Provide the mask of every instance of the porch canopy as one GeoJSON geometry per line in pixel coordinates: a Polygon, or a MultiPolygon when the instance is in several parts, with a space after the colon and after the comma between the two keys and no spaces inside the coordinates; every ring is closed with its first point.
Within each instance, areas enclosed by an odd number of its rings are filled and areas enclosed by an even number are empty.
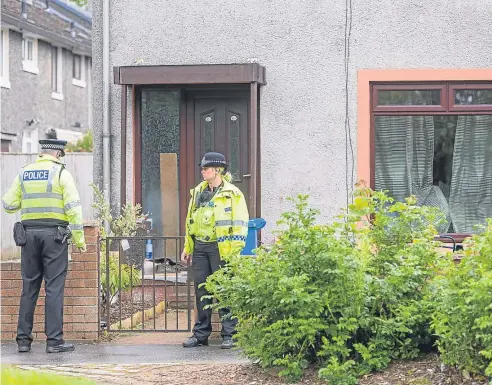
{"type": "Polygon", "coordinates": [[[265,68],[257,63],[249,63],[245,64],[220,64],[198,65],[168,65],[146,66],[122,66],[114,67],[114,83],[120,85],[154,85],[159,84],[164,85],[177,84],[181,85],[200,84],[246,84],[253,83],[262,85],[266,84],[265,75],[265,68]]]}

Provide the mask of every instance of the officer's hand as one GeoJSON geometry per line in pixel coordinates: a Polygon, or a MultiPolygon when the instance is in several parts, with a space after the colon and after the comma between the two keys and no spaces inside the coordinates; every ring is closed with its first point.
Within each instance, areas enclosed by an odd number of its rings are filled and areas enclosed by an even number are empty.
{"type": "Polygon", "coordinates": [[[241,248],[233,248],[231,251],[230,255],[231,257],[234,256],[239,256],[241,253],[243,249],[243,247],[239,247],[241,248]]]}
{"type": "Polygon", "coordinates": [[[184,250],[181,255],[181,261],[186,263],[190,263],[192,259],[192,258],[191,254],[187,254],[184,250]]]}

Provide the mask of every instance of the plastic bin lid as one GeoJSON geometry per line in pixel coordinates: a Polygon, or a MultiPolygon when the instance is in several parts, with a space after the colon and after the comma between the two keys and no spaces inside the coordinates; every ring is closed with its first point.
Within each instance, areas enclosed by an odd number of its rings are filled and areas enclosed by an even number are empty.
{"type": "Polygon", "coordinates": [[[262,218],[253,218],[255,219],[250,219],[248,225],[249,228],[254,228],[258,230],[262,229],[266,224],[266,220],[262,218]]]}

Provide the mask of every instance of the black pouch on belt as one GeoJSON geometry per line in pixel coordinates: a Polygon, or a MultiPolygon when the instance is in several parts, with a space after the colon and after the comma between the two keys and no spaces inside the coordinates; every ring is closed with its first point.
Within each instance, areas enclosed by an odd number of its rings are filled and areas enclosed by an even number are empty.
{"type": "Polygon", "coordinates": [[[27,241],[25,229],[22,223],[23,222],[15,222],[13,232],[15,244],[18,246],[23,246],[25,245],[27,241]]]}
{"type": "Polygon", "coordinates": [[[54,238],[55,242],[59,243],[60,244],[64,243],[67,239],[67,237],[68,233],[66,228],[58,225],[55,231],[54,238]]]}

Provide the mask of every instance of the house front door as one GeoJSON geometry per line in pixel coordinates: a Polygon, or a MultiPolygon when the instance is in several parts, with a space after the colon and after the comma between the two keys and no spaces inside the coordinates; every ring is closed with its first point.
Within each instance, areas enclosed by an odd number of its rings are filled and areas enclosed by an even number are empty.
{"type": "Polygon", "coordinates": [[[193,154],[189,159],[193,159],[194,175],[194,185],[202,180],[199,164],[204,154],[212,151],[224,154],[229,165],[229,170],[232,175],[232,183],[239,187],[248,201],[249,193],[249,180],[251,173],[249,169],[249,157],[248,106],[249,100],[247,96],[239,91],[235,92],[195,93],[190,93],[188,99],[188,111],[193,111],[189,129],[192,134],[194,143],[193,154]]]}
{"type": "Polygon", "coordinates": [[[252,218],[256,215],[251,210],[252,202],[257,202],[258,185],[255,183],[255,190],[250,190],[255,180],[251,176],[250,161],[251,151],[250,92],[248,88],[232,90],[175,89],[154,87],[147,87],[136,90],[135,127],[135,142],[134,151],[136,162],[134,169],[135,181],[135,201],[141,204],[145,213],[150,213],[153,220],[153,226],[158,234],[173,236],[185,233],[185,220],[190,196],[189,191],[202,180],[199,164],[204,154],[211,151],[220,152],[226,157],[232,177],[232,182],[243,192],[252,218]]]}

